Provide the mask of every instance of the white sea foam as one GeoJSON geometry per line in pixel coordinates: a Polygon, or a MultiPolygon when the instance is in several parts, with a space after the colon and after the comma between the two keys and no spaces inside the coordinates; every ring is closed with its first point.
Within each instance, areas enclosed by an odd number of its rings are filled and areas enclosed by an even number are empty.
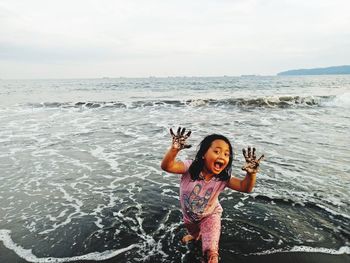
{"type": "Polygon", "coordinates": [[[31,249],[26,249],[17,244],[12,240],[11,235],[11,231],[4,229],[0,229],[0,239],[3,243],[5,247],[15,252],[19,257],[24,259],[29,262],[44,263],[51,263],[56,262],[54,263],[67,262],[73,262],[81,260],[91,260],[100,261],[109,259],[114,257],[131,249],[139,247],[139,245],[135,244],[130,245],[127,247],[113,250],[109,250],[102,252],[94,252],[87,254],[79,256],[67,257],[62,258],[48,257],[40,258],[34,255],[31,249]]]}
{"type": "Polygon", "coordinates": [[[193,100],[189,102],[189,105],[192,106],[202,106],[207,104],[208,102],[206,100],[200,99],[196,99],[198,100],[193,100]]]}
{"type": "Polygon", "coordinates": [[[96,149],[90,151],[91,155],[97,158],[98,159],[100,159],[107,163],[111,168],[112,170],[120,172],[119,164],[116,160],[115,162],[115,153],[105,153],[105,148],[100,146],[96,146],[96,149]]]}
{"type": "Polygon", "coordinates": [[[346,254],[350,254],[350,247],[348,246],[343,246],[338,249],[339,250],[334,249],[319,247],[299,246],[295,246],[290,249],[273,249],[260,252],[256,253],[252,253],[248,255],[264,255],[280,253],[297,252],[319,253],[331,254],[335,255],[346,254]]]}
{"type": "Polygon", "coordinates": [[[325,206],[320,204],[315,204],[319,207],[334,215],[339,216],[341,216],[345,218],[350,219],[350,216],[346,214],[337,212],[325,206]]]}
{"type": "MultiPolygon", "coordinates": [[[[83,202],[80,200],[72,196],[64,189],[60,186],[59,189],[64,195],[63,194],[63,199],[70,203],[66,204],[62,204],[62,206],[70,206],[74,208],[75,210],[73,213],[69,214],[65,221],[64,221],[60,223],[54,223],[50,229],[47,229],[39,233],[40,234],[46,234],[56,230],[58,228],[66,225],[70,223],[74,215],[75,216],[79,215],[81,216],[85,214],[86,213],[81,212],[81,207],[83,206],[83,202]]],[[[60,216],[62,214],[61,212],[60,216]]]]}
{"type": "Polygon", "coordinates": [[[349,108],[350,106],[350,92],[346,92],[341,94],[336,95],[336,97],[332,100],[324,102],[323,104],[327,106],[334,106],[338,107],[349,108]]]}
{"type": "Polygon", "coordinates": [[[240,202],[239,202],[233,207],[236,209],[240,209],[240,207],[244,206],[244,203],[240,202]]]}

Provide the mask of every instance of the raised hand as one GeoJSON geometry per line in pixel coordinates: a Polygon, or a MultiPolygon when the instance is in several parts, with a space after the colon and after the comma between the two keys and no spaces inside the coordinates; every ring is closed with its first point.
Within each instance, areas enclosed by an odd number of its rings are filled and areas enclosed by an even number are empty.
{"type": "Polygon", "coordinates": [[[186,144],[186,141],[191,134],[191,131],[188,131],[186,135],[185,133],[186,129],[184,128],[179,127],[176,134],[175,135],[171,127],[170,129],[170,133],[172,137],[172,148],[174,148],[180,150],[188,148],[192,147],[191,146],[186,144]]]}
{"type": "Polygon", "coordinates": [[[258,159],[256,159],[256,157],[255,153],[256,149],[255,148],[251,149],[250,145],[247,149],[247,151],[244,149],[242,149],[243,154],[246,162],[242,168],[242,170],[244,170],[248,173],[253,174],[258,172],[258,168],[260,163],[264,157],[264,155],[260,155],[262,156],[258,159]]]}

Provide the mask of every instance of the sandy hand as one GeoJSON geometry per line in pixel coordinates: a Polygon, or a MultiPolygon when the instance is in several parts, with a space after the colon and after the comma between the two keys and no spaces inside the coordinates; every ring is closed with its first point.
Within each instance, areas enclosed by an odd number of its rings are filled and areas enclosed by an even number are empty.
{"type": "Polygon", "coordinates": [[[247,149],[247,151],[244,149],[242,149],[244,157],[246,162],[242,168],[242,170],[248,171],[246,172],[252,174],[253,174],[258,172],[258,168],[260,163],[264,157],[264,155],[260,155],[262,156],[258,159],[256,159],[256,157],[255,153],[256,149],[255,148],[251,149],[250,145],[247,149]]]}
{"type": "Polygon", "coordinates": [[[170,133],[172,137],[172,147],[176,149],[182,150],[183,149],[189,148],[192,146],[186,144],[186,141],[191,134],[191,131],[188,131],[186,135],[185,133],[186,129],[184,128],[179,127],[176,134],[175,135],[171,127],[170,129],[170,133]]]}

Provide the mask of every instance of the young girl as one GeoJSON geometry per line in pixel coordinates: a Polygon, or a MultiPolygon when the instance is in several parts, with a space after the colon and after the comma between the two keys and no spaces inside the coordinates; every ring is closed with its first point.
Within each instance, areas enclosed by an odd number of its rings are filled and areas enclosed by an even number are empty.
{"type": "Polygon", "coordinates": [[[231,176],[231,169],[233,158],[233,150],[230,142],[224,135],[213,134],[204,138],[194,160],[178,161],[176,157],[180,150],[192,147],[186,144],[186,140],[190,136],[191,131],[185,133],[185,128],[179,127],[175,135],[171,128],[172,144],[170,148],[166,153],[161,164],[161,168],[167,172],[181,174],[180,191],[180,200],[183,216],[184,224],[189,234],[184,236],[182,240],[185,244],[191,240],[202,240],[202,251],[204,256],[210,263],[218,262],[219,241],[221,229],[221,215],[223,210],[218,200],[219,194],[227,187],[240,192],[251,192],[255,184],[259,164],[263,156],[256,160],[255,149],[248,148],[248,150],[243,149],[243,154],[245,158],[246,162],[242,169],[248,172],[243,180],[231,176]]]}

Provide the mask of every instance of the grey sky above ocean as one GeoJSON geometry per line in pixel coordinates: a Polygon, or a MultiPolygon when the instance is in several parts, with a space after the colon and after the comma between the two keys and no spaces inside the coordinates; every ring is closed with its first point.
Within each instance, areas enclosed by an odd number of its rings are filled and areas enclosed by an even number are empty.
{"type": "Polygon", "coordinates": [[[299,0],[269,1],[256,0],[214,1],[110,1],[53,1],[35,0],[31,1],[1,0],[0,5],[0,78],[73,78],[169,76],[216,76],[250,74],[273,75],[281,71],[296,68],[322,67],[348,64],[350,57],[350,2],[346,0],[317,0],[303,1],[299,0]]]}

